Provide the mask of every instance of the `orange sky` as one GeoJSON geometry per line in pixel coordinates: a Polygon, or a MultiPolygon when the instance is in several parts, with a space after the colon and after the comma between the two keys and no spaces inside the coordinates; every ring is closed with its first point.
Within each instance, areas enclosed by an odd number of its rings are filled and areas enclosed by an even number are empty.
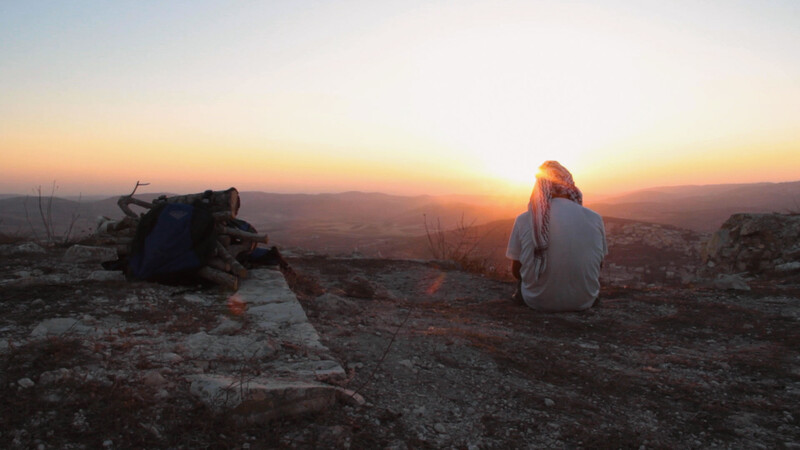
{"type": "Polygon", "coordinates": [[[151,183],[149,191],[185,192],[228,188],[282,192],[377,191],[400,194],[528,194],[539,163],[554,158],[569,168],[588,197],[662,185],[800,180],[800,62],[794,47],[800,40],[800,6],[795,2],[561,2],[338,2],[329,5],[303,2],[203,2],[159,4],[100,2],[47,5],[11,1],[0,6],[0,62],[0,192],[25,194],[56,181],[61,195],[128,193],[137,180],[151,183]]]}

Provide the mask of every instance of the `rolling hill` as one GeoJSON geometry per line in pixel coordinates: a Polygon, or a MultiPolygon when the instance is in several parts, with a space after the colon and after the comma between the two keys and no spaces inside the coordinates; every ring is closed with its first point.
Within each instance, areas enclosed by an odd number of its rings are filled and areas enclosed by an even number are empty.
{"type": "MultiPolygon", "coordinates": [[[[242,205],[239,216],[270,235],[275,244],[288,247],[301,247],[316,251],[336,253],[377,248],[386,253],[392,245],[416,246],[410,238],[425,242],[426,228],[451,230],[463,225],[485,227],[493,226],[507,231],[510,226],[491,225],[499,221],[509,222],[526,207],[527,200],[494,196],[401,196],[378,193],[350,192],[331,194],[282,194],[241,191],[242,205]],[[405,244],[390,244],[399,238],[405,244]]],[[[800,181],[795,182],[664,187],[642,190],[592,203],[586,205],[606,217],[665,224],[702,232],[715,231],[731,214],[741,212],[782,212],[800,210],[800,181]]],[[[63,234],[72,223],[74,233],[90,233],[98,216],[122,217],[114,196],[93,201],[79,201],[54,198],[50,210],[56,234],[63,234]]],[[[43,233],[37,197],[0,196],[0,231],[13,234],[43,233]]],[[[137,198],[151,200],[160,194],[140,194],[137,198]]]]}
{"type": "Polygon", "coordinates": [[[602,215],[672,225],[697,231],[715,231],[731,214],[744,212],[751,213],[762,213],[800,211],[800,181],[779,183],[732,184],[696,186],[681,186],[654,188],[634,192],[587,205],[602,215]]]}

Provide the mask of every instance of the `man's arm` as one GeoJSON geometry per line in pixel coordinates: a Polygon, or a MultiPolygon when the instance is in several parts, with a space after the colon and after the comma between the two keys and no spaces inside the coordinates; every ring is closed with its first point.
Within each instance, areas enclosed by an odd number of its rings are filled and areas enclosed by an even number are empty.
{"type": "Polygon", "coordinates": [[[520,274],[521,266],[521,262],[517,260],[512,260],[511,268],[512,274],[515,279],[520,280],[521,278],[521,272],[520,274]]]}

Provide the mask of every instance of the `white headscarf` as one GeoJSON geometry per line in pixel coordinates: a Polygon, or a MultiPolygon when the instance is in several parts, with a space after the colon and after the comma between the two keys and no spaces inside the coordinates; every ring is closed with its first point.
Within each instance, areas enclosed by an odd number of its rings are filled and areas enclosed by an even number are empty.
{"type": "Polygon", "coordinates": [[[532,236],[534,248],[534,271],[537,279],[543,274],[547,266],[547,251],[549,243],[549,233],[550,203],[553,197],[563,197],[582,205],[582,193],[575,185],[571,173],[556,161],[547,161],[539,167],[539,172],[536,176],[536,182],[532,192],[528,206],[532,219],[532,236]]]}

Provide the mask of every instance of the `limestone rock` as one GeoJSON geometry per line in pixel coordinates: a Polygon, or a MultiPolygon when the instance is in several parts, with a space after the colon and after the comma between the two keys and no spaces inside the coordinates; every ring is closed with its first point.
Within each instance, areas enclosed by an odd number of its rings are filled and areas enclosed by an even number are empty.
{"type": "Polygon", "coordinates": [[[263,380],[238,379],[233,377],[201,375],[190,376],[191,385],[190,392],[199,398],[205,403],[216,410],[230,410],[234,413],[245,416],[248,421],[260,422],[279,417],[310,413],[323,410],[331,406],[336,402],[338,395],[337,388],[325,384],[299,381],[263,380]]]}
{"type": "Polygon", "coordinates": [[[24,254],[43,254],[47,252],[43,247],[36,243],[32,242],[25,242],[25,243],[13,245],[4,245],[0,246],[0,254],[8,256],[24,254]]]}
{"type": "Polygon", "coordinates": [[[61,368],[56,370],[44,372],[39,376],[39,383],[42,385],[49,385],[57,383],[71,378],[73,374],[71,370],[66,368],[61,368]]]}
{"type": "Polygon", "coordinates": [[[100,270],[91,272],[87,278],[88,280],[97,281],[125,281],[125,275],[120,271],[110,271],[100,270]]]}
{"type": "Polygon", "coordinates": [[[376,288],[370,281],[363,277],[359,276],[356,276],[350,279],[342,281],[342,289],[347,296],[355,298],[368,299],[374,298],[376,293],[376,288]]]}
{"type": "Polygon", "coordinates": [[[230,319],[226,317],[223,317],[219,324],[213,329],[208,334],[215,335],[232,335],[236,333],[241,330],[243,326],[241,322],[230,319]]]}
{"type": "Polygon", "coordinates": [[[786,263],[775,266],[775,270],[779,271],[780,272],[789,272],[797,270],[800,270],[800,261],[794,261],[792,262],[786,263]]]}
{"type": "Polygon", "coordinates": [[[144,384],[148,386],[155,387],[163,385],[167,383],[167,380],[157,371],[150,371],[141,376],[141,379],[144,384]]]}
{"type": "Polygon", "coordinates": [[[738,275],[719,274],[717,278],[712,282],[712,286],[717,289],[734,290],[742,290],[749,291],[750,287],[742,277],[738,275]]]}
{"type": "Polygon", "coordinates": [[[784,214],[733,214],[710,239],[702,252],[703,261],[709,266],[720,272],[748,272],[756,274],[775,271],[793,271],[800,268],[800,249],[797,244],[800,240],[800,215],[784,214]]]}
{"type": "Polygon", "coordinates": [[[81,334],[85,334],[89,332],[90,328],[81,323],[79,320],[72,318],[55,318],[43,321],[40,323],[31,331],[30,336],[34,338],[38,337],[64,335],[68,333],[81,334]]]}
{"type": "Polygon", "coordinates": [[[99,262],[114,260],[118,257],[115,249],[108,247],[87,246],[81,245],[72,245],[66,252],[64,256],[64,261],[75,262],[99,262]]]}

